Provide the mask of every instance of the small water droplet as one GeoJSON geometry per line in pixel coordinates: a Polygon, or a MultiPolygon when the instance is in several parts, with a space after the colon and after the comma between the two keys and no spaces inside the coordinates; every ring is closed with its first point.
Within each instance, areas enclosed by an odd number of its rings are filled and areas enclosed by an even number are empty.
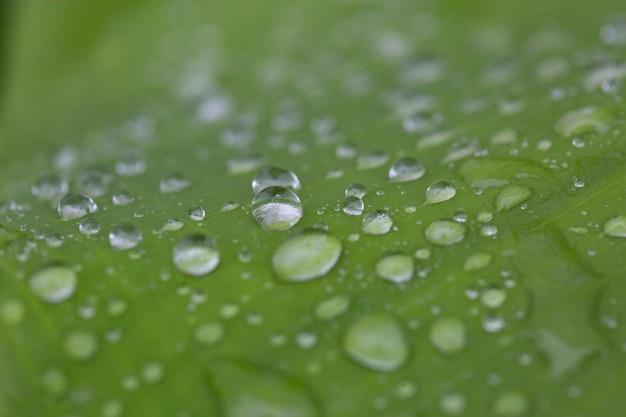
{"type": "Polygon", "coordinates": [[[450,415],[461,415],[465,411],[466,405],[466,401],[465,396],[460,393],[455,392],[445,394],[440,398],[439,403],[439,407],[441,411],[445,414],[450,415]]]}
{"type": "Polygon", "coordinates": [[[188,275],[196,277],[203,276],[208,274],[217,268],[220,260],[220,254],[213,239],[203,234],[191,234],[181,239],[173,248],[173,263],[180,271],[188,275]]]}
{"type": "Polygon", "coordinates": [[[289,229],[299,222],[303,215],[301,202],[297,195],[290,190],[285,188],[276,186],[264,189],[256,194],[252,202],[253,211],[253,215],[258,224],[265,230],[269,230],[280,231],[289,229]]]}
{"type": "Polygon", "coordinates": [[[360,199],[364,198],[368,191],[368,189],[363,185],[358,183],[354,183],[349,185],[348,185],[345,190],[345,197],[348,197],[352,196],[356,197],[360,199]]]}
{"type": "Polygon", "coordinates": [[[46,391],[55,396],[59,396],[65,393],[67,389],[67,379],[63,372],[58,369],[52,368],[46,370],[42,375],[42,385],[46,391]]]}
{"type": "Polygon", "coordinates": [[[67,194],[61,201],[58,206],[58,213],[61,220],[71,220],[80,218],[92,213],[96,212],[98,208],[95,202],[88,196],[81,194],[67,194]]]}
{"type": "Polygon", "coordinates": [[[52,201],[56,202],[62,196],[66,194],[68,190],[68,183],[57,174],[44,174],[36,181],[31,190],[32,194],[42,201],[52,201]]]}
{"type": "Polygon", "coordinates": [[[343,204],[343,212],[348,215],[354,216],[358,216],[362,214],[364,208],[364,204],[362,200],[358,197],[354,196],[349,196],[344,199],[343,204]]]}
{"type": "Polygon", "coordinates": [[[238,304],[231,301],[225,301],[220,307],[219,314],[222,319],[227,320],[231,319],[237,316],[240,312],[240,308],[238,304]]]}
{"type": "Polygon", "coordinates": [[[309,331],[301,331],[296,334],[295,342],[298,347],[305,350],[313,348],[316,344],[318,340],[318,336],[316,334],[309,331]]]}
{"type": "Polygon", "coordinates": [[[464,271],[469,272],[481,270],[489,266],[493,258],[492,254],[485,252],[480,253],[476,253],[471,255],[466,258],[464,265],[464,271]]]}
{"type": "Polygon", "coordinates": [[[429,338],[432,345],[440,352],[444,354],[452,354],[460,351],[464,349],[467,343],[467,330],[463,321],[457,318],[438,318],[433,324],[430,329],[429,338]]]}
{"type": "Polygon", "coordinates": [[[175,193],[181,191],[186,188],[191,184],[190,180],[183,175],[179,173],[171,173],[162,178],[159,185],[161,193],[175,193]]]}
{"type": "Polygon", "coordinates": [[[25,310],[24,306],[20,301],[16,300],[9,300],[4,302],[0,308],[0,319],[4,323],[10,326],[14,326],[19,324],[22,322],[25,315],[25,310]]]}
{"type": "Polygon", "coordinates": [[[600,30],[600,36],[603,42],[610,45],[626,45],[626,15],[622,14],[611,15],[607,20],[600,30]]]}
{"type": "Polygon", "coordinates": [[[426,192],[425,205],[435,204],[447,201],[453,198],[456,194],[456,188],[451,184],[447,182],[441,181],[432,184],[427,188],[426,192]]]}
{"type": "Polygon", "coordinates": [[[460,242],[464,239],[466,232],[466,227],[464,224],[448,220],[436,220],[427,226],[425,233],[426,240],[435,245],[440,246],[450,246],[460,242]]]}
{"type": "Polygon", "coordinates": [[[422,260],[426,260],[430,258],[431,254],[431,251],[427,248],[420,248],[419,250],[418,248],[414,254],[415,258],[422,260]]]}
{"type": "Polygon", "coordinates": [[[224,327],[221,322],[217,321],[209,321],[198,326],[195,331],[194,335],[196,342],[206,347],[211,347],[216,345],[223,339],[225,331],[224,332],[224,327]]]}
{"type": "Polygon", "coordinates": [[[94,167],[96,168],[90,168],[83,171],[79,174],[76,183],[77,187],[81,192],[86,194],[95,198],[105,195],[108,191],[109,186],[112,180],[112,176],[106,171],[100,168],[94,167]]]}
{"type": "Polygon", "coordinates": [[[414,397],[417,392],[418,388],[414,382],[406,380],[398,382],[394,390],[394,393],[397,399],[406,400],[414,397]]]}
{"type": "Polygon", "coordinates": [[[112,196],[112,200],[113,204],[119,206],[123,206],[127,205],[131,203],[135,200],[134,196],[127,191],[120,191],[112,196]]]}
{"type": "Polygon", "coordinates": [[[113,318],[122,316],[126,311],[128,307],[128,303],[124,300],[117,298],[113,298],[107,303],[106,310],[108,316],[113,318]]]}
{"type": "Polygon", "coordinates": [[[505,320],[501,315],[497,314],[486,314],[482,319],[482,328],[488,333],[495,333],[500,332],[504,328],[505,324],[505,320]]]}
{"type": "Polygon", "coordinates": [[[69,358],[78,361],[86,361],[92,358],[96,353],[98,349],[98,342],[97,337],[94,333],[87,331],[78,331],[78,330],[70,333],[66,338],[64,344],[64,351],[69,358]]]}
{"type": "Polygon", "coordinates": [[[481,302],[485,307],[493,309],[499,308],[506,300],[506,292],[504,289],[497,287],[492,287],[483,291],[480,297],[481,302]]]}
{"type": "Polygon", "coordinates": [[[220,210],[220,212],[225,212],[232,211],[236,209],[240,206],[239,203],[230,201],[223,204],[220,210]]]}
{"type": "Polygon", "coordinates": [[[361,155],[357,159],[357,169],[364,170],[376,168],[381,166],[385,164],[389,159],[389,155],[382,151],[376,150],[367,152],[361,155]]]}
{"type": "Polygon", "coordinates": [[[493,220],[494,216],[491,212],[488,212],[484,211],[477,214],[477,221],[480,223],[487,223],[493,220]]]}
{"type": "Polygon", "coordinates": [[[101,225],[96,219],[92,218],[86,218],[88,219],[81,220],[79,224],[79,230],[81,234],[88,235],[93,235],[99,233],[101,229],[101,225]]]}
{"type": "Polygon", "coordinates": [[[272,257],[272,266],[279,279],[290,282],[302,282],[324,276],[335,266],[339,259],[342,251],[342,244],[337,238],[325,232],[310,230],[287,239],[277,248],[272,257]]]}
{"type": "Polygon", "coordinates": [[[29,282],[30,288],[34,295],[43,301],[54,304],[63,302],[71,297],[75,292],[78,280],[74,270],[64,266],[51,266],[39,271],[32,276],[29,282]]]}
{"type": "Polygon", "coordinates": [[[371,370],[381,372],[392,372],[398,370],[408,360],[409,350],[402,329],[394,318],[388,314],[378,313],[373,313],[361,317],[350,326],[343,339],[343,346],[347,355],[357,363],[371,370]]]}
{"type": "Polygon", "coordinates": [[[117,250],[128,250],[138,246],[142,239],[142,234],[138,228],[128,223],[123,223],[113,228],[108,234],[110,247],[117,250]]]}
{"type": "Polygon", "coordinates": [[[485,237],[489,237],[497,235],[498,231],[498,229],[496,225],[491,224],[487,224],[482,226],[481,227],[479,233],[481,236],[485,237]]]}
{"type": "Polygon", "coordinates": [[[525,414],[528,408],[528,401],[525,395],[516,391],[510,391],[499,394],[492,406],[492,414],[496,417],[520,417],[525,414]]]}
{"type": "Polygon", "coordinates": [[[109,400],[102,405],[100,413],[100,417],[123,417],[124,407],[121,401],[115,400],[109,400]]]}
{"type": "Polygon", "coordinates": [[[144,364],[141,370],[141,378],[145,384],[152,385],[159,383],[163,378],[165,374],[165,369],[163,365],[157,362],[151,362],[144,364]]]}
{"type": "Polygon", "coordinates": [[[388,176],[390,182],[407,182],[421,178],[426,173],[426,169],[422,163],[416,159],[408,157],[404,157],[397,160],[390,168],[388,176]]]}
{"type": "Polygon", "coordinates": [[[144,173],[147,166],[145,161],[141,154],[137,152],[133,151],[128,153],[123,156],[116,162],[115,166],[115,170],[117,174],[121,176],[128,177],[140,175],[144,173]]]}
{"type": "Polygon", "coordinates": [[[504,211],[509,210],[525,202],[532,194],[532,190],[524,186],[517,184],[511,184],[506,186],[500,191],[495,200],[496,211],[504,211]]]}
{"type": "Polygon", "coordinates": [[[626,215],[621,215],[612,218],[607,221],[606,222],[603,227],[603,233],[608,236],[615,237],[626,238],[626,215]]]}
{"type": "Polygon", "coordinates": [[[317,319],[324,321],[331,321],[347,312],[350,307],[350,297],[343,295],[333,295],[321,301],[316,305],[314,314],[317,319]]]}
{"type": "Polygon", "coordinates": [[[393,221],[390,216],[386,211],[378,210],[376,211],[370,211],[363,216],[361,227],[361,231],[366,234],[373,235],[382,235],[388,233],[393,225],[393,221]]]}
{"type": "Polygon", "coordinates": [[[203,207],[199,206],[191,206],[188,211],[188,215],[190,220],[198,222],[204,220],[205,216],[205,211],[203,207]]]}
{"type": "Polygon", "coordinates": [[[257,173],[252,182],[252,187],[254,194],[258,194],[260,191],[270,187],[278,187],[287,188],[297,192],[301,187],[301,183],[295,173],[287,169],[276,167],[267,167],[257,173]]]}
{"type": "Polygon", "coordinates": [[[414,274],[414,263],[412,257],[399,253],[395,253],[393,254],[385,255],[376,263],[376,272],[380,278],[399,284],[406,282],[412,279],[414,274]]]}

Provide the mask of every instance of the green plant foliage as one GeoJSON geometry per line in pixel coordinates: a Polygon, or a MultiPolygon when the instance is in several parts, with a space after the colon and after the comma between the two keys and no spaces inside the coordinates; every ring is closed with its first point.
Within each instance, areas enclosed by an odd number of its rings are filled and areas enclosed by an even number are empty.
{"type": "Polygon", "coordinates": [[[285,1],[46,1],[12,2],[5,52],[0,113],[0,413],[3,417],[144,417],[498,416],[621,416],[626,385],[626,266],[625,134],[626,24],[622,2],[512,1],[285,1]]]}

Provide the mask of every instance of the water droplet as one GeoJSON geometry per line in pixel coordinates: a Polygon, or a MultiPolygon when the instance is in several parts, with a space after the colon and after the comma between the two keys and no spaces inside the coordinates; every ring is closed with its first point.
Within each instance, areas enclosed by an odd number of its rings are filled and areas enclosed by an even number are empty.
{"type": "Polygon", "coordinates": [[[471,255],[466,258],[464,265],[464,271],[469,272],[481,270],[489,266],[493,258],[492,254],[485,252],[480,253],[476,253],[471,255]]]}
{"type": "Polygon", "coordinates": [[[217,344],[223,339],[225,331],[224,332],[224,327],[221,322],[217,321],[210,321],[205,323],[198,326],[195,331],[194,335],[196,342],[204,346],[209,347],[215,346],[217,344]]]}
{"type": "Polygon", "coordinates": [[[447,201],[453,198],[456,194],[456,189],[453,185],[447,182],[441,181],[432,184],[428,187],[426,191],[426,195],[425,204],[427,205],[439,203],[447,201]]]}
{"type": "Polygon", "coordinates": [[[301,188],[301,184],[296,174],[289,170],[277,167],[267,167],[257,173],[252,182],[252,187],[254,194],[258,194],[260,191],[270,187],[278,187],[287,188],[296,191],[301,188]]]}
{"type": "Polygon", "coordinates": [[[559,135],[566,137],[571,137],[582,134],[592,132],[603,133],[607,131],[613,121],[613,117],[611,113],[603,108],[589,107],[585,107],[580,109],[572,111],[566,114],[557,121],[554,128],[559,135]]]}
{"type": "Polygon", "coordinates": [[[57,174],[44,174],[36,181],[31,190],[33,195],[36,196],[39,200],[46,201],[57,201],[62,196],[66,194],[68,190],[68,183],[57,174]]]}
{"type": "Polygon", "coordinates": [[[80,218],[97,211],[98,208],[95,202],[88,196],[81,194],[67,194],[61,201],[58,206],[58,213],[61,220],[71,220],[80,218]]]}
{"type": "Polygon", "coordinates": [[[47,392],[55,396],[59,396],[65,393],[67,389],[67,379],[63,372],[58,369],[52,368],[46,370],[42,375],[42,385],[47,392]]]}
{"type": "Polygon", "coordinates": [[[412,279],[414,274],[414,263],[412,258],[404,254],[396,253],[383,256],[376,264],[376,272],[380,278],[399,284],[406,282],[412,279]]]}
{"type": "Polygon", "coordinates": [[[123,390],[129,392],[134,391],[138,389],[140,385],[140,382],[137,376],[130,374],[132,375],[126,375],[122,378],[121,382],[121,386],[123,390]]]}
{"type": "Polygon", "coordinates": [[[347,312],[350,307],[350,297],[343,295],[333,295],[321,301],[316,305],[314,314],[317,319],[324,321],[331,321],[347,312]]]}
{"type": "Polygon", "coordinates": [[[493,287],[485,290],[481,293],[480,299],[483,305],[488,308],[495,309],[501,306],[505,302],[506,298],[506,293],[504,289],[497,287],[493,287]]]}
{"type": "Polygon", "coordinates": [[[144,159],[139,152],[129,152],[123,156],[120,160],[116,162],[115,166],[115,170],[118,175],[127,177],[140,175],[144,173],[146,169],[146,163],[144,159]]]}
{"type": "Polygon", "coordinates": [[[220,210],[220,212],[226,212],[231,211],[236,209],[240,206],[239,203],[230,201],[223,204],[220,210]]]}
{"type": "Polygon", "coordinates": [[[465,410],[466,406],[466,401],[465,396],[459,393],[453,392],[444,395],[440,398],[439,405],[440,410],[445,414],[450,415],[458,415],[462,414],[465,410]]]}
{"type": "Polygon", "coordinates": [[[354,196],[349,196],[344,199],[343,206],[343,212],[348,215],[354,216],[358,216],[362,214],[364,208],[364,204],[362,200],[358,197],[354,196]]]}
{"type": "Polygon", "coordinates": [[[626,238],[626,215],[620,215],[610,219],[604,224],[603,229],[603,233],[609,236],[614,237],[626,238]]]}
{"type": "Polygon", "coordinates": [[[78,176],[77,181],[77,187],[81,192],[93,197],[100,197],[104,195],[108,192],[108,188],[112,180],[112,176],[105,170],[95,167],[97,168],[90,168],[81,172],[78,176]]]}
{"type": "Polygon", "coordinates": [[[429,259],[431,255],[431,251],[427,248],[419,248],[421,249],[417,249],[414,255],[416,259],[425,260],[429,259]]]}
{"type": "Polygon", "coordinates": [[[366,234],[373,235],[382,235],[387,233],[390,231],[393,224],[393,221],[389,215],[386,211],[376,210],[378,211],[370,211],[363,216],[361,227],[361,231],[366,234]]]}
{"type": "Polygon", "coordinates": [[[123,223],[113,228],[109,233],[109,243],[112,248],[118,250],[126,250],[131,249],[139,245],[142,240],[142,234],[138,228],[128,223],[123,223]]]}
{"type": "Polygon", "coordinates": [[[134,202],[135,199],[134,196],[127,191],[120,191],[112,196],[112,201],[114,205],[120,206],[124,206],[134,202]]]}
{"type": "Polygon", "coordinates": [[[358,183],[355,183],[348,185],[345,190],[345,197],[348,197],[353,196],[358,198],[361,199],[367,194],[368,190],[364,185],[358,183]]]}
{"type": "Polygon", "coordinates": [[[145,384],[152,385],[159,383],[163,379],[165,372],[164,366],[157,362],[150,362],[145,364],[144,364],[141,370],[141,378],[145,384]]]}
{"type": "Polygon", "coordinates": [[[183,175],[179,173],[171,173],[162,178],[160,182],[160,191],[163,193],[173,193],[178,192],[186,188],[191,184],[190,180],[183,175]]]}
{"type": "Polygon", "coordinates": [[[450,246],[460,242],[464,239],[466,232],[466,226],[460,223],[449,220],[436,220],[427,226],[425,233],[426,240],[435,245],[442,246],[450,246]]]}
{"type": "Polygon", "coordinates": [[[14,326],[21,323],[25,315],[25,310],[24,306],[20,301],[16,300],[9,300],[4,302],[0,308],[0,319],[4,323],[10,326],[14,326]]]}
{"type": "Polygon", "coordinates": [[[110,299],[107,304],[106,311],[109,316],[113,318],[122,316],[126,311],[128,307],[128,303],[124,300],[118,298],[110,299]]]}
{"type": "Polygon", "coordinates": [[[397,398],[402,400],[406,400],[414,397],[417,392],[418,388],[414,382],[405,380],[399,382],[394,389],[394,393],[397,398]]]}
{"type": "Polygon", "coordinates": [[[298,347],[302,349],[310,349],[314,347],[318,340],[318,336],[314,333],[307,331],[301,331],[296,335],[295,342],[298,347]]]}
{"type": "Polygon", "coordinates": [[[467,330],[463,321],[457,318],[438,318],[430,328],[429,337],[431,344],[440,352],[444,354],[450,354],[458,352],[465,348],[467,341],[467,330]]]}
{"type": "Polygon", "coordinates": [[[481,236],[485,237],[489,237],[494,236],[498,233],[498,229],[496,225],[491,224],[487,224],[482,226],[481,227],[479,233],[481,236]]]}
{"type": "Polygon", "coordinates": [[[98,341],[96,336],[94,333],[87,331],[72,331],[66,338],[64,344],[64,351],[69,358],[78,361],[86,361],[92,358],[96,353],[98,349],[98,341]]]}
{"type": "Polygon", "coordinates": [[[626,15],[622,14],[618,14],[609,17],[606,22],[602,27],[600,31],[600,36],[603,42],[607,44],[626,45],[626,15]]]}
{"type": "Polygon", "coordinates": [[[74,270],[64,266],[51,266],[39,271],[32,276],[29,282],[30,288],[34,295],[43,301],[54,304],[63,302],[71,297],[75,292],[78,280],[74,270]]]}
{"type": "Polygon", "coordinates": [[[488,333],[496,333],[501,331],[505,327],[505,322],[502,316],[498,314],[486,314],[482,319],[482,328],[488,333]]]}
{"type": "Polygon", "coordinates": [[[239,314],[240,310],[240,309],[239,305],[235,303],[230,301],[225,301],[220,307],[219,314],[222,319],[226,320],[231,319],[235,317],[239,314]]]}
{"type": "Polygon", "coordinates": [[[96,219],[92,218],[86,218],[88,219],[81,220],[79,224],[79,230],[81,234],[88,235],[93,235],[99,233],[101,229],[101,225],[96,219]]]}
{"type": "Polygon", "coordinates": [[[516,391],[510,391],[501,394],[497,397],[492,407],[492,414],[496,417],[521,417],[527,411],[528,405],[528,401],[525,395],[516,391]]]}
{"type": "Polygon", "coordinates": [[[219,263],[220,259],[220,254],[213,239],[203,234],[191,234],[181,239],[173,248],[173,264],[182,272],[191,276],[197,277],[206,275],[215,270],[219,263]]]}
{"type": "Polygon", "coordinates": [[[402,329],[392,316],[382,313],[372,313],[362,317],[352,324],[347,331],[343,340],[343,346],[347,355],[357,363],[371,370],[382,372],[392,372],[397,370],[408,360],[409,350],[402,329]]]}
{"type": "Polygon", "coordinates": [[[290,282],[302,282],[324,276],[332,269],[339,260],[342,250],[342,243],[335,237],[325,232],[310,230],[287,239],[277,248],[273,255],[272,260],[273,269],[279,279],[290,282]]]}
{"type": "Polygon", "coordinates": [[[299,222],[303,215],[302,205],[297,195],[292,191],[286,188],[277,186],[273,186],[264,189],[255,195],[252,201],[253,216],[262,229],[273,231],[281,231],[289,229],[299,222]]]}
{"type": "Polygon", "coordinates": [[[512,184],[506,186],[500,191],[495,200],[496,211],[504,211],[509,210],[519,205],[528,199],[532,194],[532,190],[524,186],[517,184],[512,184]]]}
{"type": "Polygon", "coordinates": [[[376,168],[381,166],[385,164],[389,160],[389,156],[386,152],[376,150],[364,153],[357,158],[357,169],[364,170],[376,168]]]}
{"type": "Polygon", "coordinates": [[[123,417],[124,407],[121,401],[115,400],[109,400],[102,405],[100,413],[100,417],[123,417]]]}
{"type": "Polygon", "coordinates": [[[199,222],[200,221],[204,220],[205,216],[205,211],[203,207],[197,206],[191,206],[188,211],[188,215],[190,220],[199,222]]]}
{"type": "Polygon", "coordinates": [[[426,169],[422,163],[414,158],[406,157],[397,160],[390,168],[388,176],[390,182],[407,182],[421,178],[426,173],[426,169]]]}
{"type": "Polygon", "coordinates": [[[493,220],[494,216],[491,212],[488,212],[484,211],[477,214],[477,221],[480,223],[487,223],[493,220]]]}

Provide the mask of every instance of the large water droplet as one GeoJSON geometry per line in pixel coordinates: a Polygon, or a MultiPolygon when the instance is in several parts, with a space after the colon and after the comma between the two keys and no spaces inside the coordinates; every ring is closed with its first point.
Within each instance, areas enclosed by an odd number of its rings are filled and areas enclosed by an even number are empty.
{"type": "Polygon", "coordinates": [[[393,224],[393,221],[387,212],[379,210],[377,211],[371,211],[365,214],[362,220],[361,228],[362,232],[367,234],[374,235],[382,235],[387,233],[390,231],[393,224]]]}
{"type": "Polygon", "coordinates": [[[384,279],[398,284],[409,281],[413,278],[414,270],[414,263],[413,258],[404,254],[396,253],[383,256],[376,264],[376,272],[378,276],[384,279]]]}
{"type": "Polygon", "coordinates": [[[610,219],[604,224],[603,229],[603,233],[609,236],[615,237],[626,238],[626,216],[620,215],[610,219]]]}
{"type": "Polygon", "coordinates": [[[173,248],[173,263],[180,271],[188,275],[197,277],[205,275],[213,271],[218,266],[220,259],[220,254],[213,239],[203,234],[192,234],[181,239],[173,248]]]}
{"type": "Polygon", "coordinates": [[[432,244],[440,246],[449,246],[462,241],[464,239],[466,231],[466,225],[449,220],[436,220],[427,226],[425,233],[426,239],[432,244]]]}
{"type": "Polygon", "coordinates": [[[118,250],[127,250],[138,246],[142,239],[142,234],[138,228],[128,223],[123,223],[113,228],[109,233],[109,243],[112,248],[118,250]]]}
{"type": "Polygon", "coordinates": [[[388,175],[390,182],[405,182],[415,180],[420,178],[426,173],[426,169],[422,163],[416,159],[408,157],[404,157],[397,160],[390,168],[388,175]]]}
{"type": "Polygon", "coordinates": [[[299,222],[303,215],[302,205],[298,196],[292,191],[286,188],[277,186],[273,186],[264,189],[255,195],[252,201],[253,216],[262,229],[273,231],[281,231],[289,229],[299,222]]]}
{"type": "Polygon", "coordinates": [[[358,183],[354,183],[349,185],[348,185],[345,190],[345,197],[348,197],[353,196],[358,198],[361,199],[366,195],[368,191],[366,187],[363,185],[358,183]]]}
{"type": "Polygon", "coordinates": [[[276,186],[290,189],[296,191],[301,188],[301,184],[296,174],[289,170],[277,167],[267,167],[257,173],[252,182],[252,187],[254,195],[267,188],[276,186]]]}
{"type": "Polygon", "coordinates": [[[87,331],[73,331],[66,337],[64,345],[64,351],[69,358],[78,361],[86,361],[92,358],[96,353],[98,349],[98,341],[97,337],[94,333],[87,331]]]}
{"type": "Polygon", "coordinates": [[[88,196],[81,194],[69,194],[61,200],[58,206],[58,213],[61,220],[71,220],[80,218],[97,211],[98,208],[95,202],[88,196]]]}
{"type": "Polygon", "coordinates": [[[357,363],[371,370],[382,372],[392,372],[399,369],[408,359],[409,351],[403,332],[396,320],[391,315],[383,313],[372,313],[362,317],[352,324],[345,334],[343,341],[343,346],[347,355],[357,363]]]}
{"type": "Polygon", "coordinates": [[[568,138],[578,135],[591,132],[604,133],[609,129],[613,120],[612,114],[608,111],[602,108],[590,107],[586,107],[567,113],[555,123],[555,130],[558,134],[568,138]]]}
{"type": "Polygon", "coordinates": [[[75,292],[78,280],[74,270],[64,266],[51,266],[39,271],[32,276],[29,282],[30,288],[34,295],[43,301],[50,303],[60,303],[70,298],[75,292]]]}
{"type": "Polygon", "coordinates": [[[440,318],[430,328],[429,336],[431,344],[439,351],[444,354],[450,354],[458,352],[465,348],[467,341],[467,332],[466,327],[462,320],[455,318],[440,318]]]}
{"type": "Polygon", "coordinates": [[[335,265],[339,259],[342,251],[342,243],[335,237],[325,232],[313,231],[307,231],[286,240],[277,248],[273,255],[272,260],[273,269],[278,277],[282,280],[290,282],[299,282],[306,281],[326,275],[335,265]]]}
{"type": "Polygon", "coordinates": [[[347,312],[350,306],[350,297],[343,295],[333,295],[321,301],[316,305],[315,312],[315,317],[320,320],[325,321],[330,321],[342,315],[347,312]]]}
{"type": "Polygon", "coordinates": [[[31,190],[33,195],[37,197],[39,200],[46,201],[58,201],[59,198],[67,193],[68,189],[68,183],[57,174],[44,174],[36,181],[31,190]]]}
{"type": "Polygon", "coordinates": [[[431,184],[427,189],[426,192],[425,204],[427,205],[439,203],[447,201],[453,198],[456,194],[456,188],[451,184],[447,182],[442,181],[431,184]]]}
{"type": "Polygon", "coordinates": [[[173,193],[178,192],[186,188],[191,184],[190,180],[183,175],[179,173],[171,173],[162,178],[159,185],[161,193],[173,193]]]}
{"type": "Polygon", "coordinates": [[[354,216],[358,216],[362,214],[364,208],[364,204],[362,200],[355,196],[349,196],[344,199],[343,206],[343,212],[348,215],[354,216]]]}
{"type": "Polygon", "coordinates": [[[496,197],[495,204],[497,211],[502,211],[509,210],[519,205],[528,199],[532,194],[532,190],[524,186],[517,184],[512,184],[504,187],[496,197]]]}

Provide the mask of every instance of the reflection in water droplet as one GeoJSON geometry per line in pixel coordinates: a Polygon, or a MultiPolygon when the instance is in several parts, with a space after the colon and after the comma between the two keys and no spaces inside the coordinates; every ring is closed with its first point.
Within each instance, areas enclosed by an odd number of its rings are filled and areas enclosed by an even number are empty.
{"type": "Polygon", "coordinates": [[[387,233],[390,231],[393,224],[393,221],[387,212],[379,210],[377,211],[370,211],[363,216],[361,227],[361,231],[366,234],[373,235],[382,235],[387,233]]]}
{"type": "Polygon", "coordinates": [[[220,259],[220,254],[213,239],[203,234],[191,234],[181,239],[173,248],[173,263],[180,271],[188,275],[197,277],[206,275],[214,270],[218,266],[220,259]]]}
{"type": "Polygon", "coordinates": [[[458,352],[465,348],[467,341],[467,332],[466,327],[462,320],[455,318],[440,318],[430,327],[429,337],[431,344],[440,352],[444,354],[450,354],[458,352]]]}
{"type": "Polygon", "coordinates": [[[357,363],[371,370],[382,372],[392,372],[399,369],[408,360],[409,350],[401,328],[397,322],[392,316],[382,313],[373,313],[360,318],[350,326],[343,339],[343,346],[347,355],[357,363]]]}
{"type": "Polygon", "coordinates": [[[262,229],[273,231],[281,231],[289,229],[299,222],[303,215],[302,205],[297,195],[292,191],[286,188],[277,186],[273,186],[264,189],[255,195],[252,201],[253,216],[262,229]]]}
{"type": "Polygon", "coordinates": [[[390,182],[405,182],[415,180],[421,178],[425,174],[426,170],[423,164],[419,161],[413,158],[405,157],[397,160],[390,168],[388,175],[390,182]]]}
{"type": "Polygon", "coordinates": [[[109,243],[112,248],[118,250],[127,250],[138,246],[142,239],[142,234],[139,229],[132,225],[127,223],[123,223],[113,228],[109,234],[109,243]]]}
{"type": "Polygon", "coordinates": [[[427,226],[425,233],[426,240],[435,245],[442,246],[449,246],[460,242],[464,239],[466,231],[466,225],[449,220],[436,220],[427,226]]]}
{"type": "Polygon", "coordinates": [[[399,284],[413,279],[414,269],[414,263],[412,257],[404,254],[397,253],[395,254],[390,254],[382,257],[376,264],[376,272],[380,278],[399,284]]]}
{"type": "Polygon", "coordinates": [[[509,391],[501,394],[497,397],[492,407],[492,414],[496,417],[521,417],[527,411],[528,405],[528,401],[525,395],[516,391],[509,391]]]}
{"type": "Polygon", "coordinates": [[[334,295],[323,300],[318,303],[315,308],[315,317],[320,320],[325,321],[330,321],[342,315],[347,312],[350,306],[350,297],[343,295],[334,295]]]}
{"type": "Polygon", "coordinates": [[[626,215],[621,215],[612,218],[607,221],[603,227],[603,233],[608,236],[615,237],[626,238],[626,215]]]}
{"type": "Polygon", "coordinates": [[[32,194],[42,201],[58,201],[59,198],[67,193],[68,189],[68,183],[57,174],[44,174],[36,181],[31,190],[32,194]]]}
{"type": "Polygon", "coordinates": [[[349,185],[348,185],[345,190],[345,197],[353,196],[358,198],[361,199],[366,195],[368,191],[366,187],[358,183],[354,183],[349,185]]]}
{"type": "Polygon", "coordinates": [[[349,196],[344,199],[343,206],[343,212],[348,215],[357,216],[361,215],[363,211],[364,207],[363,201],[359,198],[355,196],[349,196]]]}
{"type": "Polygon", "coordinates": [[[95,202],[88,196],[81,194],[69,194],[61,200],[58,206],[58,213],[61,220],[71,220],[80,218],[97,211],[98,208],[95,202]]]}
{"type": "Polygon", "coordinates": [[[469,272],[481,270],[489,266],[493,258],[492,254],[485,252],[480,253],[476,253],[471,255],[467,257],[464,264],[464,268],[463,268],[465,272],[469,272]]]}
{"type": "Polygon", "coordinates": [[[497,196],[495,201],[496,211],[504,211],[509,210],[519,205],[528,199],[532,194],[532,190],[524,186],[517,184],[512,184],[504,187],[497,196]]]}
{"type": "Polygon", "coordinates": [[[254,195],[267,188],[276,186],[290,189],[296,191],[301,188],[301,184],[296,174],[289,170],[277,167],[267,167],[257,173],[252,182],[252,187],[254,195]]]}
{"type": "Polygon", "coordinates": [[[277,248],[272,257],[272,263],[274,271],[279,279],[290,282],[299,282],[311,280],[326,275],[335,265],[339,259],[342,251],[342,244],[337,238],[327,233],[311,230],[313,231],[307,231],[286,240],[277,248]]]}
{"type": "Polygon", "coordinates": [[[191,184],[190,180],[183,175],[179,173],[171,173],[162,178],[159,185],[161,193],[173,193],[178,192],[186,188],[191,184]]]}
{"type": "Polygon", "coordinates": [[[30,288],[34,295],[43,301],[50,303],[60,303],[70,298],[75,292],[78,280],[74,270],[64,266],[51,266],[39,271],[32,276],[29,282],[30,288]]]}
{"type": "Polygon", "coordinates": [[[382,151],[372,151],[364,153],[357,158],[357,169],[361,170],[372,169],[384,165],[389,159],[389,155],[382,151]]]}
{"type": "Polygon", "coordinates": [[[447,201],[451,199],[456,195],[456,191],[455,187],[451,184],[443,181],[432,183],[426,190],[426,195],[425,204],[427,205],[439,203],[447,201]]]}
{"type": "Polygon", "coordinates": [[[78,361],[86,361],[92,358],[96,354],[98,347],[98,342],[97,337],[94,333],[87,331],[72,331],[66,338],[64,344],[64,351],[69,358],[78,361]]]}
{"type": "Polygon", "coordinates": [[[203,207],[197,206],[191,206],[188,211],[188,215],[190,220],[195,221],[200,221],[204,220],[205,216],[205,211],[203,207]]]}
{"type": "Polygon", "coordinates": [[[88,218],[83,220],[79,224],[79,230],[81,234],[88,235],[93,235],[99,233],[101,229],[101,225],[96,219],[92,218],[88,218]]]}

